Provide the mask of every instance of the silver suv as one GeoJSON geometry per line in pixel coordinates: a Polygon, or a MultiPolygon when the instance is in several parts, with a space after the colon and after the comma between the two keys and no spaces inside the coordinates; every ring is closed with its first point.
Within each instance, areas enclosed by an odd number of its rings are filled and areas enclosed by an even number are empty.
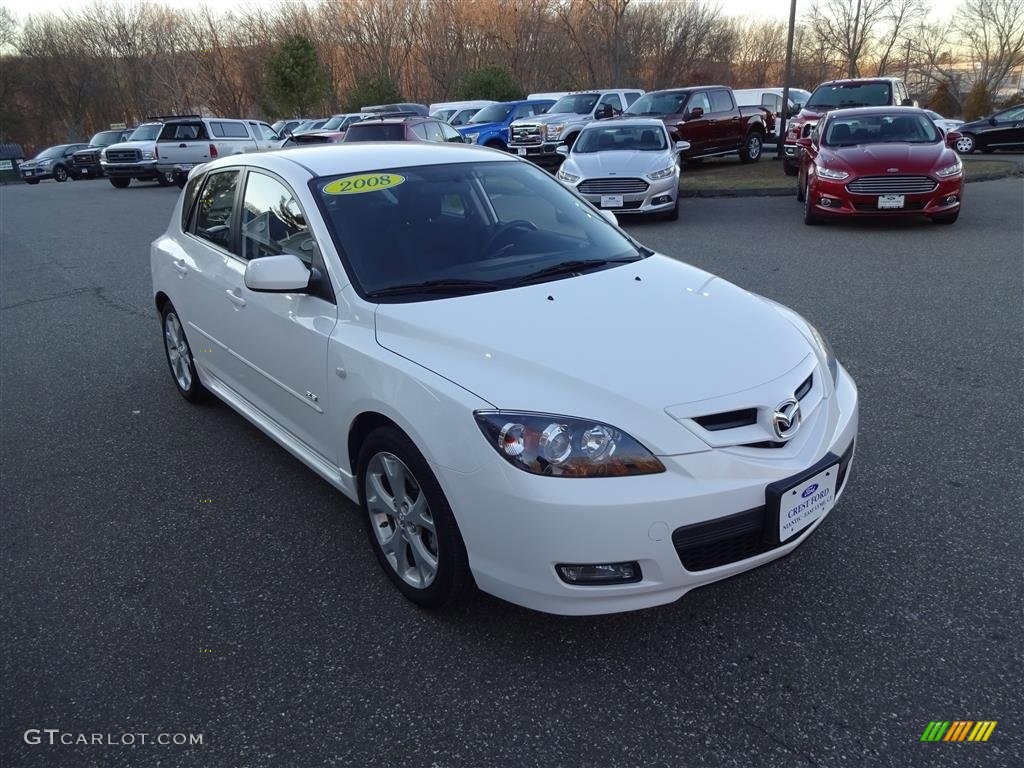
{"type": "Polygon", "coordinates": [[[509,151],[544,165],[558,165],[563,157],[555,152],[561,143],[571,147],[582,128],[593,120],[617,117],[645,92],[638,89],[611,89],[574,92],[564,95],[543,115],[524,118],[512,122],[510,129],[509,151]]]}

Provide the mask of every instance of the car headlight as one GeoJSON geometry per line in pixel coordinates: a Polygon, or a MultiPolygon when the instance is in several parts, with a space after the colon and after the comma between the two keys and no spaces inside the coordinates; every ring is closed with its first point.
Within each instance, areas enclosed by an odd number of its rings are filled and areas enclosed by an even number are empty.
{"type": "Polygon", "coordinates": [[[480,133],[468,133],[464,134],[464,138],[470,143],[476,143],[480,133]]]}
{"type": "Polygon", "coordinates": [[[674,164],[673,165],[657,171],[647,174],[647,177],[652,180],[658,180],[668,178],[675,174],[678,170],[678,166],[674,164]]]}
{"type": "Polygon", "coordinates": [[[949,178],[958,175],[962,172],[963,166],[961,161],[958,158],[955,163],[947,166],[936,171],[936,175],[942,178],[949,178]]]}
{"type": "Polygon", "coordinates": [[[155,159],[153,151],[149,150],[143,150],[141,154],[141,160],[151,160],[155,159]]]}
{"type": "Polygon", "coordinates": [[[106,150],[105,148],[99,152],[99,158],[101,161],[105,161],[107,159],[106,150]]]}
{"type": "Polygon", "coordinates": [[[577,418],[512,411],[477,411],[474,415],[481,430],[495,450],[513,466],[534,474],[557,477],[604,477],[651,474],[665,472],[663,464],[649,451],[629,435],[604,423],[577,418]]]}
{"type": "Polygon", "coordinates": [[[546,133],[548,139],[550,140],[557,139],[565,128],[565,124],[553,124],[547,126],[546,133]]]}
{"type": "Polygon", "coordinates": [[[832,348],[825,336],[812,324],[807,322],[807,326],[826,360],[826,364],[834,384],[836,383],[838,374],[838,361],[832,348]]]}
{"type": "Polygon", "coordinates": [[[562,181],[572,184],[574,184],[580,180],[580,176],[569,173],[564,170],[560,168],[557,173],[557,178],[562,181]]]}
{"type": "Polygon", "coordinates": [[[41,167],[49,166],[53,164],[54,161],[51,159],[45,159],[38,161],[38,165],[41,167]]]}
{"type": "Polygon", "coordinates": [[[816,166],[817,174],[823,178],[833,180],[842,180],[848,177],[849,173],[841,170],[831,169],[821,166],[816,166]]]}

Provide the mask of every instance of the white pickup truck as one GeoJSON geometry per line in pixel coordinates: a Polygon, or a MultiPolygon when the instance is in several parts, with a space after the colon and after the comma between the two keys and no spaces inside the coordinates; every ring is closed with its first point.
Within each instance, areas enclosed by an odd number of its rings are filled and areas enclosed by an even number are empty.
{"type": "Polygon", "coordinates": [[[183,187],[192,168],[219,157],[245,153],[279,149],[286,140],[265,123],[253,120],[210,118],[188,118],[171,120],[165,123],[156,144],[157,168],[162,174],[171,174],[179,187],[183,187]]]}

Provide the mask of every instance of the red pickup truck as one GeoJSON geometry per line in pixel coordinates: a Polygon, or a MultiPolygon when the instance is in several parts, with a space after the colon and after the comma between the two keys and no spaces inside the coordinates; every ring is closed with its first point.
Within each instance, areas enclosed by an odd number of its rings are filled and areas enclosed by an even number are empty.
{"type": "Polygon", "coordinates": [[[731,88],[716,85],[678,88],[649,92],[640,97],[624,112],[624,116],[661,118],[675,141],[687,141],[691,147],[680,155],[684,162],[706,157],[736,153],[744,163],[755,162],[760,158],[765,137],[774,131],[774,117],[768,109],[760,106],[738,106],[731,88]]]}

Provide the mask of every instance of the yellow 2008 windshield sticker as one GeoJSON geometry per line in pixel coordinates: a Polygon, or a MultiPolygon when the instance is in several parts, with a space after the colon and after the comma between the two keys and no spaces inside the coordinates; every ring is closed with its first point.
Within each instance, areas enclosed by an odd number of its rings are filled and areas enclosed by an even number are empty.
{"type": "Polygon", "coordinates": [[[405,177],[397,174],[382,173],[378,174],[363,174],[341,178],[331,182],[323,187],[323,193],[330,195],[339,195],[356,194],[377,191],[397,186],[405,182],[405,177]]]}

